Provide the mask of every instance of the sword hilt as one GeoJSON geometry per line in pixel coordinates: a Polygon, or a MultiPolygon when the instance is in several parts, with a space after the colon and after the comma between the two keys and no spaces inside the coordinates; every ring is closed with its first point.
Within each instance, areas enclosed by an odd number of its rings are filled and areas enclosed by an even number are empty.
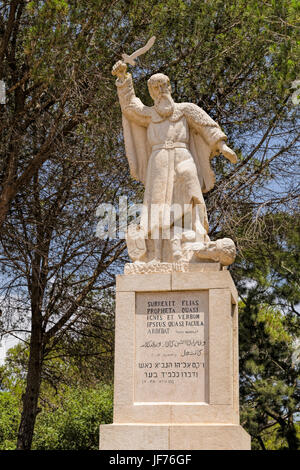
{"type": "Polygon", "coordinates": [[[124,53],[122,54],[122,58],[125,63],[129,63],[130,65],[135,66],[136,64],[135,60],[131,58],[128,54],[124,53]]]}

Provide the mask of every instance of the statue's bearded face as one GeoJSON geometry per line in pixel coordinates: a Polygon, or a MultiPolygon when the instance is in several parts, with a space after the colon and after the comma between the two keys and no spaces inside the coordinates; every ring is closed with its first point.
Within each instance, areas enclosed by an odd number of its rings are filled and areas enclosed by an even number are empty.
{"type": "Polygon", "coordinates": [[[148,84],[149,92],[151,96],[154,101],[154,106],[157,112],[163,117],[167,117],[173,114],[174,106],[174,102],[171,95],[171,87],[169,79],[166,75],[159,73],[149,77],[148,84]]]}

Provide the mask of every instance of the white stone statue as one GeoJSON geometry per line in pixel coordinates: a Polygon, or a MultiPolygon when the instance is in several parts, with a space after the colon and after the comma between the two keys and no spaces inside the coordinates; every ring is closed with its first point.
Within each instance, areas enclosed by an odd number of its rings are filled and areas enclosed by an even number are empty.
{"type": "Polygon", "coordinates": [[[209,159],[220,153],[233,163],[237,162],[236,154],[226,144],[227,137],[216,122],[201,108],[191,103],[175,103],[172,98],[169,78],[161,72],[151,76],[148,82],[149,92],[154,102],[153,107],[146,106],[136,97],[131,74],[127,72],[127,64],[123,61],[117,61],[112,70],[112,74],[117,76],[116,84],[122,112],[125,147],[132,177],[143,183],[145,187],[143,206],[139,224],[128,226],[127,243],[129,255],[134,262],[136,272],[147,272],[146,267],[181,264],[208,261],[217,261],[224,265],[231,264],[235,257],[235,246],[231,239],[225,239],[212,242],[208,236],[208,219],[203,194],[214,188],[215,178],[209,159]]]}

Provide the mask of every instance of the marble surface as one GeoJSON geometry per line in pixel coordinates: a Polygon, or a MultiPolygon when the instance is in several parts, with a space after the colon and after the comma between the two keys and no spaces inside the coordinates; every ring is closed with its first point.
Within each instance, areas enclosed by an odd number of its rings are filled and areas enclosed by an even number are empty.
{"type": "Polygon", "coordinates": [[[134,402],[206,402],[208,393],[207,392],[208,320],[208,291],[196,292],[185,291],[187,292],[149,293],[137,293],[136,298],[135,333],[135,379],[134,402]]]}
{"type": "Polygon", "coordinates": [[[208,235],[209,228],[206,207],[203,194],[212,189],[215,183],[215,176],[210,163],[211,158],[217,155],[222,155],[232,163],[237,163],[237,155],[226,143],[227,138],[219,125],[200,107],[192,103],[175,103],[172,97],[170,79],[162,73],[153,74],[148,81],[148,89],[153,101],[153,106],[145,106],[136,95],[131,74],[127,72],[126,62],[119,61],[113,66],[112,74],[117,77],[116,82],[117,90],[122,113],[123,131],[126,153],[132,177],[142,182],[145,187],[143,205],[139,222],[129,225],[126,238],[129,255],[133,261],[148,263],[171,263],[171,269],[177,263],[197,263],[203,260],[210,260],[219,262],[224,266],[231,264],[235,257],[235,247],[233,241],[229,239],[211,241],[208,235]]]}
{"type": "Polygon", "coordinates": [[[238,339],[238,327],[237,292],[228,269],[216,271],[133,274],[117,276],[115,355],[114,405],[113,424],[101,426],[101,449],[145,449],[250,449],[250,436],[239,426],[238,339]]]}

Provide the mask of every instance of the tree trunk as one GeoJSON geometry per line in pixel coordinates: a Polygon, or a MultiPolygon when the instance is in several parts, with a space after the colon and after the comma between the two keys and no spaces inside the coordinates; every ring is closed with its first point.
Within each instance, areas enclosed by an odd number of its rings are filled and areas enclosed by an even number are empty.
{"type": "Polygon", "coordinates": [[[28,367],[26,390],[23,396],[23,409],[18,433],[17,448],[19,450],[30,450],[31,448],[35,422],[38,411],[38,401],[40,389],[42,368],[43,356],[42,334],[43,334],[42,326],[40,321],[35,321],[32,326],[30,346],[30,353],[28,367]]]}
{"type": "Polygon", "coordinates": [[[262,450],[266,450],[266,448],[264,444],[263,440],[261,436],[257,436],[257,439],[260,445],[262,450]]]}
{"type": "Polygon", "coordinates": [[[285,436],[287,441],[289,450],[299,450],[300,446],[300,443],[297,434],[295,426],[293,422],[293,418],[291,415],[288,420],[288,423],[287,428],[285,432],[285,436]]]}

